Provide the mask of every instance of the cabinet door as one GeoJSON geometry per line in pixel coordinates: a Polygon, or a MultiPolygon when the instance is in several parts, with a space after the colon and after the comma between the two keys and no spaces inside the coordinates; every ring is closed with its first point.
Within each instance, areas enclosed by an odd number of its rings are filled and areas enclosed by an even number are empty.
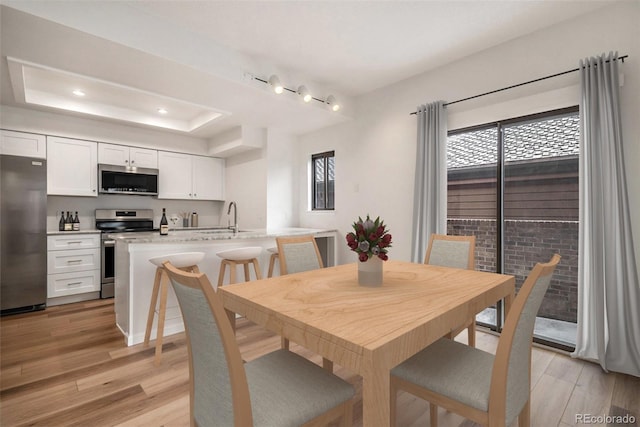
{"type": "Polygon", "coordinates": [[[48,154],[47,169],[47,194],[52,195],[85,196],[97,196],[97,142],[55,137],[47,137],[48,154]]]}
{"type": "Polygon", "coordinates": [[[39,158],[46,158],[46,149],[45,136],[42,135],[2,130],[0,132],[0,154],[39,158]]]}
{"type": "Polygon", "coordinates": [[[156,169],[158,168],[158,154],[157,150],[147,149],[134,147],[130,147],[130,165],[136,167],[156,169]]]}
{"type": "Polygon", "coordinates": [[[158,151],[158,158],[159,173],[158,184],[158,199],[192,199],[192,156],[186,154],[158,151]]]}
{"type": "Polygon", "coordinates": [[[98,159],[99,163],[104,164],[116,165],[123,166],[129,166],[129,147],[125,146],[117,145],[113,144],[99,143],[98,146],[98,159]]]}
{"type": "Polygon", "coordinates": [[[224,160],[216,158],[197,156],[193,156],[193,198],[201,200],[224,200],[224,183],[223,179],[224,167],[224,160]]]}

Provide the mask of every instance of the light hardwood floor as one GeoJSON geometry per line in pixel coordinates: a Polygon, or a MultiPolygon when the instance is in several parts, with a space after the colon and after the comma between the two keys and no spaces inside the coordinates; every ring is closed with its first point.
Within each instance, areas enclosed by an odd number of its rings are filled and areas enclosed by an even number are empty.
{"type": "MultiPolygon", "coordinates": [[[[0,426],[188,426],[188,363],[184,334],[177,334],[164,341],[161,367],[153,365],[154,349],[138,345],[127,348],[115,324],[112,300],[100,300],[49,308],[40,312],[0,318],[1,358],[0,383],[0,426]]],[[[577,414],[600,416],[611,414],[636,416],[636,425],[640,425],[640,378],[618,374],[606,374],[597,366],[544,349],[534,348],[532,371],[532,425],[537,427],[583,425],[575,419],[577,414]]],[[[280,338],[245,320],[239,319],[237,337],[244,360],[249,360],[280,347],[280,338]]],[[[398,426],[429,426],[428,403],[407,394],[398,396],[398,426]]],[[[441,409],[439,413],[440,426],[473,426],[471,422],[441,409]]],[[[498,340],[494,335],[478,331],[477,347],[493,352],[498,340]]],[[[359,377],[336,365],[335,372],[355,385],[361,399],[361,383],[359,377]]],[[[359,398],[354,407],[354,426],[362,426],[362,404],[359,398]]],[[[321,358],[292,343],[291,349],[321,364],[321,358]]],[[[466,340],[466,333],[461,333],[458,339],[466,340]]]]}

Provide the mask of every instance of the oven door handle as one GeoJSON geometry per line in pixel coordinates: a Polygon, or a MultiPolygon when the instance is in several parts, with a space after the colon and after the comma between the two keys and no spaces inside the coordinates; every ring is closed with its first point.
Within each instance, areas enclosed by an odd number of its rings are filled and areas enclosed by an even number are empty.
{"type": "Polygon", "coordinates": [[[104,242],[103,243],[105,247],[114,247],[115,245],[115,240],[104,240],[104,242]]]}

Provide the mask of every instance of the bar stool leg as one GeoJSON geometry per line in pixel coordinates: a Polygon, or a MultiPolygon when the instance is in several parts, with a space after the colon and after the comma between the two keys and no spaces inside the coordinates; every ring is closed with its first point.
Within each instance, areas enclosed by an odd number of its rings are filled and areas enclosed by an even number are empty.
{"type": "Polygon", "coordinates": [[[244,272],[245,282],[250,281],[250,273],[249,266],[247,262],[243,262],[243,268],[244,272]]]}
{"type": "MultiPolygon", "coordinates": [[[[259,280],[262,278],[261,276],[259,264],[257,259],[256,258],[252,258],[251,261],[253,265],[255,274],[256,275],[256,279],[259,280]]],[[[248,270],[248,265],[247,267],[247,272],[248,270]]]]}
{"type": "Polygon", "coordinates": [[[162,348],[162,344],[164,332],[164,327],[166,312],[167,298],[169,279],[164,270],[161,271],[165,274],[161,274],[160,291],[160,307],[158,313],[158,324],[156,338],[155,353],[154,364],[159,367],[161,360],[162,348]]]}
{"type": "Polygon", "coordinates": [[[273,277],[273,273],[275,265],[275,261],[278,259],[278,255],[279,254],[275,253],[270,256],[270,259],[268,271],[268,276],[266,277],[270,278],[273,277]]]}
{"type": "Polygon", "coordinates": [[[156,309],[159,291],[162,272],[161,268],[156,268],[156,272],[153,286],[151,299],[146,327],[145,336],[143,346],[146,347],[148,346],[150,339],[153,321],[156,309]]]}
{"type": "Polygon", "coordinates": [[[220,268],[218,282],[218,286],[222,286],[223,285],[226,267],[226,264],[224,259],[221,263],[220,268]]]}
{"type": "Polygon", "coordinates": [[[236,268],[237,264],[236,263],[231,261],[226,260],[222,262],[224,262],[228,264],[230,269],[230,282],[228,283],[236,283],[236,268]]]}

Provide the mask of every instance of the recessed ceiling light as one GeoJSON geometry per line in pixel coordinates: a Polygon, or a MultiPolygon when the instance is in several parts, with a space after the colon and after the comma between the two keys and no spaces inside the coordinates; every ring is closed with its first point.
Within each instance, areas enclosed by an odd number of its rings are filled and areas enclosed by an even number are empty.
{"type": "Polygon", "coordinates": [[[76,89],[75,91],[74,89],[72,93],[77,96],[81,97],[85,96],[85,92],[79,89],[76,89]]]}
{"type": "Polygon", "coordinates": [[[169,111],[164,108],[158,108],[157,110],[159,114],[167,114],[168,112],[169,111]]]}

